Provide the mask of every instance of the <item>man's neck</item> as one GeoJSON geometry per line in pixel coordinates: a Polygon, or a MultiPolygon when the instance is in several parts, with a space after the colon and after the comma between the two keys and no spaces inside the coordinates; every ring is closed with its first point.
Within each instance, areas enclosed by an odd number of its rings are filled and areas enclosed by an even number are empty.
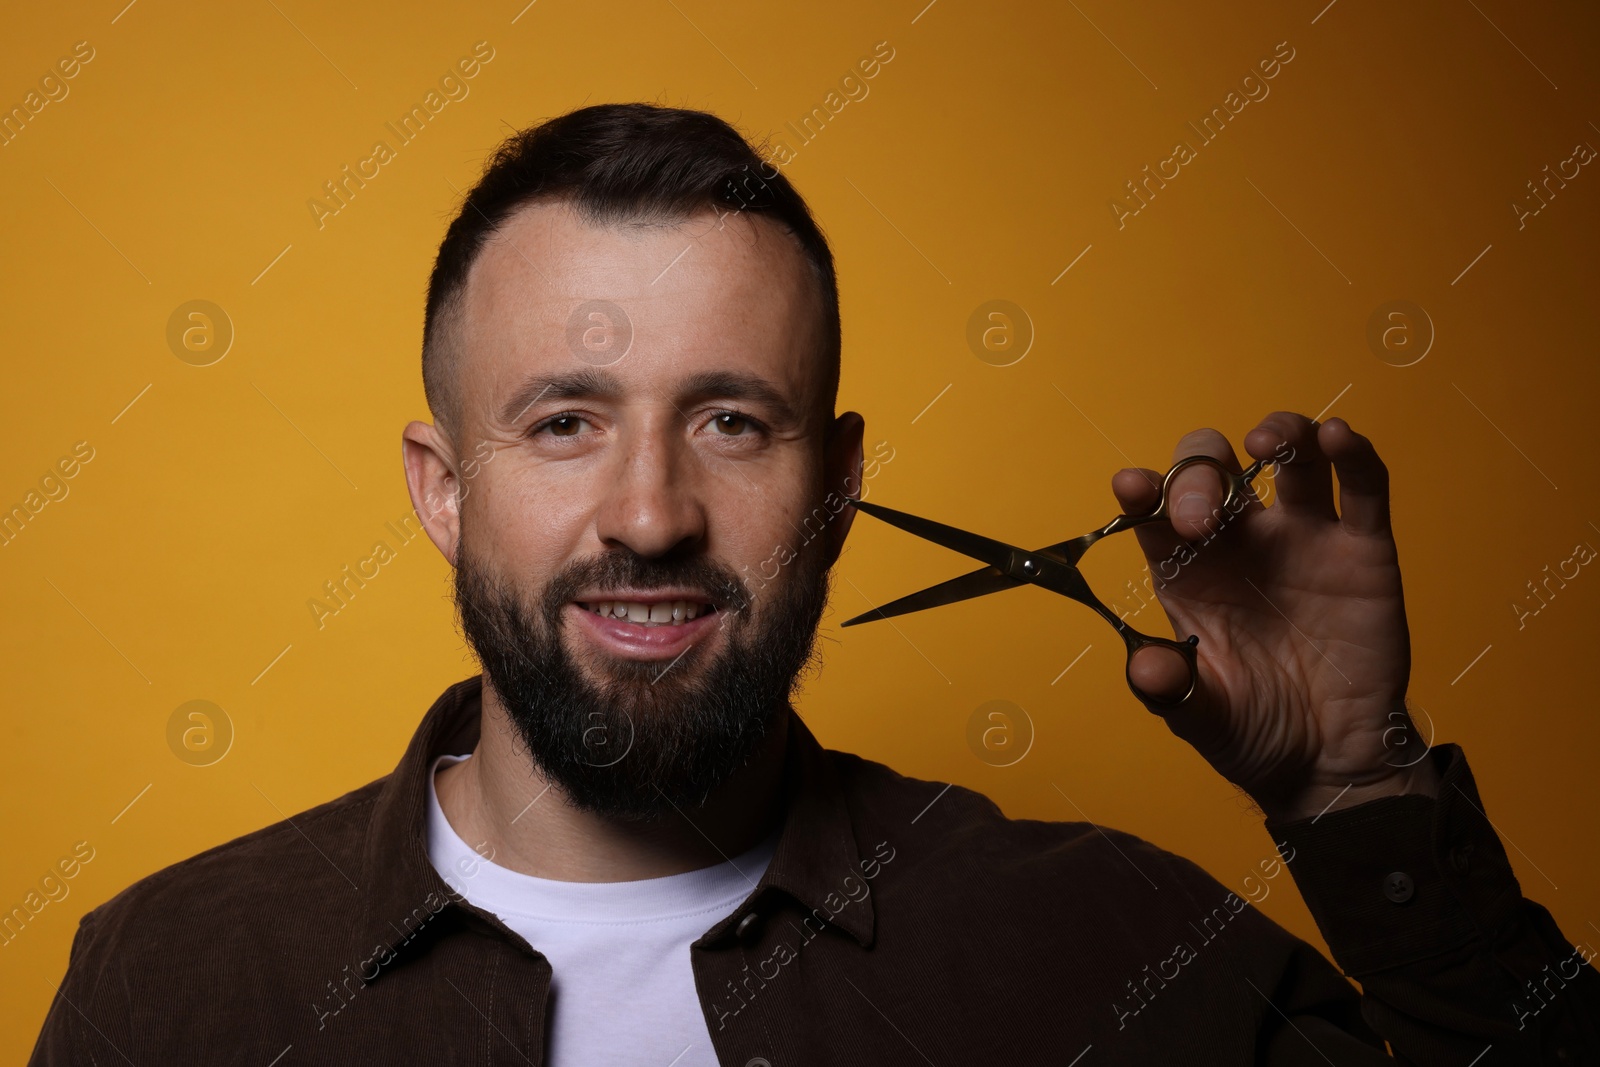
{"type": "Polygon", "coordinates": [[[480,739],[470,759],[440,769],[434,783],[441,808],[457,835],[495,864],[527,875],[563,881],[613,882],[659,877],[712,866],[756,846],[781,818],[788,717],[781,714],[754,757],[714,791],[705,806],[671,812],[663,819],[645,826],[619,822],[574,808],[529,758],[497,694],[484,679],[480,739]]]}

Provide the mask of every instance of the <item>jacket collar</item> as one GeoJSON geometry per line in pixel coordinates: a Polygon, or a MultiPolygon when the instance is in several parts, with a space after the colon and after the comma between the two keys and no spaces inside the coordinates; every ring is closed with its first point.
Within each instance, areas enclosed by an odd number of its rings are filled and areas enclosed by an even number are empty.
{"type": "MultiPolygon", "coordinates": [[[[381,782],[367,829],[359,883],[362,900],[351,949],[365,970],[379,971],[388,963],[379,948],[404,956],[403,946],[447,908],[464,909],[509,935],[500,921],[470,905],[441,879],[427,856],[427,774],[436,756],[472,751],[480,733],[482,676],[451,685],[428,710],[395,770],[381,782]]],[[[872,894],[841,907],[847,888],[845,878],[862,879],[861,854],[837,767],[792,707],[786,714],[788,732],[784,771],[785,819],[772,861],[746,903],[753,903],[774,889],[788,894],[809,911],[848,932],[863,948],[872,944],[874,921],[872,894]]],[[[742,906],[706,932],[707,941],[727,936],[750,907],[742,906]]]]}

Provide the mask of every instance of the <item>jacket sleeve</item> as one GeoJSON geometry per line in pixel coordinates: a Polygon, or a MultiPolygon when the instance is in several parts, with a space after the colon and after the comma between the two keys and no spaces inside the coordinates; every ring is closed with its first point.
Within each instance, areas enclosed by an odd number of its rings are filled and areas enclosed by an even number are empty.
{"type": "Polygon", "coordinates": [[[1569,944],[1546,909],[1524,897],[1458,745],[1440,745],[1426,756],[1437,761],[1442,781],[1438,797],[1407,795],[1381,799],[1309,819],[1266,824],[1271,835],[1293,848],[1290,870],[1339,967],[1362,986],[1361,1014],[1402,1063],[1471,1065],[1600,1063],[1600,975],[1588,963],[1597,954],[1587,940],[1569,944]]]}

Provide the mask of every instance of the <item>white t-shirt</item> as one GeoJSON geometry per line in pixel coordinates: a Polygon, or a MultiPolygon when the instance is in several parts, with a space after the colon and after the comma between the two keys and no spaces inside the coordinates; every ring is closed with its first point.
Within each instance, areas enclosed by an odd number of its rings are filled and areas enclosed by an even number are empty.
{"type": "Polygon", "coordinates": [[[551,1067],[718,1067],[694,981],[688,946],[748,898],[772,858],[778,836],[776,831],[751,850],[713,867],[645,880],[597,883],[561,881],[529,876],[489,862],[455,832],[442,811],[432,784],[434,770],[470,757],[447,755],[436,758],[428,776],[428,854],[442,879],[476,906],[494,914],[550,961],[553,973],[547,1050],[551,1067]]]}

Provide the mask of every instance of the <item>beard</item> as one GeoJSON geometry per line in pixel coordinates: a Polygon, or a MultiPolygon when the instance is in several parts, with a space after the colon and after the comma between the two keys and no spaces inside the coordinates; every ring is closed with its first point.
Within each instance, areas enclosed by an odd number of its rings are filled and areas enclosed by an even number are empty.
{"type": "Polygon", "coordinates": [[[454,597],[462,629],[535,765],[573,807],[617,821],[654,822],[675,810],[701,807],[715,788],[754,756],[817,657],[815,636],[830,590],[830,571],[816,542],[803,546],[779,580],[766,584],[760,600],[727,569],[705,555],[646,558],[623,548],[574,562],[552,577],[533,606],[525,604],[514,583],[491,571],[470,553],[464,523],[458,544],[454,597]],[[598,667],[593,677],[569,652],[563,640],[568,607],[582,593],[672,587],[700,589],[715,608],[726,637],[719,655],[703,637],[672,662],[631,660],[589,650],[598,667]]]}

